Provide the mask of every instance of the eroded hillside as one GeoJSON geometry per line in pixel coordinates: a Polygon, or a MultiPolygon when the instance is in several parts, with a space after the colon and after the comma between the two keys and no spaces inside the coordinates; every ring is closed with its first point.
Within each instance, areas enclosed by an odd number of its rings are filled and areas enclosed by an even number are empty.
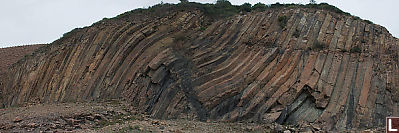
{"type": "Polygon", "coordinates": [[[157,118],[165,119],[172,118],[194,118],[203,120],[272,122],[287,124],[309,124],[327,130],[335,130],[384,126],[386,116],[399,116],[398,107],[398,92],[399,74],[397,53],[399,42],[383,27],[349,16],[325,10],[306,8],[289,8],[284,7],[270,9],[260,12],[244,13],[215,21],[199,10],[193,9],[168,11],[167,15],[155,16],[147,16],[140,14],[128,14],[112,19],[101,21],[89,27],[74,30],[52,44],[42,51],[13,66],[2,80],[3,103],[6,107],[31,102],[39,102],[43,103],[100,100],[118,98],[124,99],[143,112],[157,118]]]}
{"type": "Polygon", "coordinates": [[[27,45],[25,46],[21,46],[4,48],[0,48],[0,58],[1,56],[0,63],[1,61],[0,68],[0,73],[1,73],[7,69],[7,68],[21,59],[26,55],[28,55],[35,51],[35,50],[44,45],[27,45]]]}

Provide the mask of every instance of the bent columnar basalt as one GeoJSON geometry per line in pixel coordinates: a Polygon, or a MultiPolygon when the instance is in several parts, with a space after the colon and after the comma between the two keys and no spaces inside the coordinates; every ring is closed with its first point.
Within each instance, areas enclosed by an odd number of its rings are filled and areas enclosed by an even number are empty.
{"type": "Polygon", "coordinates": [[[157,118],[165,119],[190,117],[202,120],[235,121],[276,122],[284,124],[312,124],[327,130],[335,130],[384,126],[386,116],[399,116],[398,107],[398,100],[399,73],[397,53],[399,42],[383,27],[369,23],[351,16],[343,15],[328,11],[308,8],[277,8],[264,11],[241,14],[208,23],[206,15],[196,10],[176,11],[160,17],[144,17],[139,14],[101,21],[89,27],[75,30],[47,47],[45,51],[39,52],[9,69],[8,73],[2,80],[3,104],[7,107],[28,102],[40,102],[45,103],[83,101],[109,99],[125,99],[145,113],[157,118]],[[281,27],[278,20],[279,16],[285,16],[287,20],[285,27],[281,27]],[[351,52],[354,47],[361,49],[356,52],[351,52]]]}

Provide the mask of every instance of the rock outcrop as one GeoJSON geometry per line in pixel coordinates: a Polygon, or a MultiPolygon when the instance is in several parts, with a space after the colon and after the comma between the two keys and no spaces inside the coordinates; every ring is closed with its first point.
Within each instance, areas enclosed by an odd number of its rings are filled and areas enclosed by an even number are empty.
{"type": "Polygon", "coordinates": [[[399,116],[398,107],[399,70],[398,65],[398,39],[393,37],[385,28],[356,18],[327,11],[308,8],[277,8],[259,12],[247,13],[216,21],[208,25],[207,16],[196,10],[176,11],[160,17],[148,17],[137,14],[99,22],[89,27],[75,30],[48,46],[44,52],[37,52],[31,57],[11,67],[6,77],[2,77],[3,103],[5,107],[31,102],[40,102],[45,103],[96,100],[122,98],[128,101],[134,106],[156,118],[162,119],[188,117],[203,120],[273,122],[284,124],[307,124],[327,130],[335,130],[384,126],[386,116],[399,116]],[[279,16],[284,16],[288,19],[286,25],[281,26],[279,16]]]}
{"type": "MultiPolygon", "coordinates": [[[[12,47],[4,48],[0,48],[0,78],[6,76],[3,74],[5,74],[7,70],[11,65],[16,63],[19,61],[24,59],[24,57],[28,56],[31,54],[36,50],[42,46],[44,46],[44,44],[37,44],[35,45],[29,45],[12,47]]],[[[0,89],[0,102],[2,98],[2,90],[4,89],[0,89]]],[[[0,85],[1,87],[2,83],[0,80],[0,85]]]]}
{"type": "Polygon", "coordinates": [[[36,45],[29,45],[12,47],[4,48],[0,48],[0,63],[1,61],[0,68],[0,74],[6,71],[6,69],[12,65],[13,64],[22,59],[27,55],[29,55],[35,51],[37,49],[42,46],[45,46],[42,44],[38,44],[36,45]]]}

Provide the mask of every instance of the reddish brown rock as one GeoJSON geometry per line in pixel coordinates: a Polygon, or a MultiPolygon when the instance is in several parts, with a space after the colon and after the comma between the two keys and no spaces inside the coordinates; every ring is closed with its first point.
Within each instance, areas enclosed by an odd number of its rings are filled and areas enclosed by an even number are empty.
{"type": "MultiPolygon", "coordinates": [[[[156,118],[166,119],[171,118],[196,118],[206,121],[233,121],[277,122],[281,124],[311,124],[317,130],[361,129],[384,126],[384,117],[398,114],[399,78],[398,58],[399,42],[383,27],[365,22],[354,17],[323,10],[307,8],[277,8],[264,11],[241,14],[213,22],[203,13],[194,9],[183,11],[168,11],[166,16],[147,17],[138,13],[99,22],[89,27],[74,30],[42,50],[10,67],[0,81],[0,88],[3,92],[1,102],[7,107],[32,102],[52,103],[112,99],[125,99],[144,113],[156,118]],[[288,19],[286,27],[280,27],[278,16],[286,16],[288,19]],[[315,48],[313,43],[321,43],[325,48],[315,48]],[[352,50],[360,47],[360,51],[352,50]],[[204,31],[198,30],[207,27],[204,31]]],[[[97,119],[88,117],[89,120],[97,119]]]]}
{"type": "Polygon", "coordinates": [[[37,45],[31,45],[19,46],[4,48],[0,48],[0,58],[1,56],[0,63],[0,74],[2,73],[9,67],[13,64],[22,59],[26,56],[30,56],[34,51],[43,46],[45,46],[46,45],[39,44],[37,45]]]}

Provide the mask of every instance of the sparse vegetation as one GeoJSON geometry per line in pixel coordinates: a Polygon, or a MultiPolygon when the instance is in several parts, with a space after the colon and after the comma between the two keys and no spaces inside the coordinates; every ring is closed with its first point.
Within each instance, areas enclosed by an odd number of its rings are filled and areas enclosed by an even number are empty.
{"type": "Polygon", "coordinates": [[[179,42],[187,40],[187,37],[183,34],[177,34],[174,38],[174,42],[179,42]]]}
{"type": "Polygon", "coordinates": [[[252,46],[256,43],[252,42],[254,41],[254,38],[252,37],[249,38],[243,43],[249,46],[252,46]]]}
{"type": "Polygon", "coordinates": [[[361,39],[361,43],[366,43],[366,40],[365,39],[361,39]]]}
{"type": "MultiPolygon", "coordinates": [[[[176,4],[164,3],[162,2],[156,5],[146,8],[140,8],[130,11],[124,13],[117,16],[113,18],[107,18],[93,24],[102,24],[99,22],[114,21],[116,17],[120,20],[129,20],[133,18],[137,19],[137,15],[141,16],[154,17],[163,17],[175,11],[183,11],[198,10],[202,11],[205,15],[209,17],[210,22],[214,20],[220,19],[232,16],[241,12],[264,11],[269,9],[280,8],[310,8],[331,11],[340,14],[351,16],[351,14],[347,13],[332,5],[325,3],[321,3],[319,4],[311,2],[311,3],[305,5],[301,4],[282,4],[278,3],[267,5],[263,3],[258,3],[252,6],[248,3],[240,5],[233,5],[227,0],[217,0],[215,4],[190,2],[187,0],[180,0],[180,4],[176,4]]],[[[53,42],[52,44],[60,44],[71,36],[81,32],[87,27],[77,28],[67,33],[65,33],[63,37],[53,42]]],[[[283,20],[280,26],[285,27],[286,23],[283,20]]],[[[372,24],[372,21],[364,20],[368,23],[372,24]]],[[[355,20],[360,18],[354,15],[355,20]]]]}
{"type": "Polygon", "coordinates": [[[351,14],[343,11],[336,7],[332,5],[330,5],[327,3],[321,3],[319,4],[308,4],[303,7],[308,8],[313,8],[317,9],[326,10],[340,14],[342,14],[346,15],[351,16],[351,14]]]}
{"type": "Polygon", "coordinates": [[[252,11],[252,5],[249,3],[245,3],[241,5],[240,8],[241,11],[250,12],[252,11]]]}
{"type": "Polygon", "coordinates": [[[280,16],[278,17],[279,25],[283,30],[286,26],[288,21],[288,17],[286,16],[280,16]]]}
{"type": "Polygon", "coordinates": [[[256,4],[252,6],[252,10],[257,11],[264,11],[268,8],[270,7],[264,4],[259,2],[259,3],[256,4]]]}
{"type": "MultiPolygon", "coordinates": [[[[398,53],[393,53],[395,54],[391,54],[391,58],[392,58],[396,61],[398,61],[399,58],[398,53]]],[[[1,99],[1,98],[0,97],[0,99],[1,99]]]]}
{"type": "Polygon", "coordinates": [[[292,36],[296,38],[299,38],[300,34],[300,31],[298,29],[294,29],[296,30],[294,31],[292,36]]]}
{"type": "Polygon", "coordinates": [[[32,56],[32,52],[33,53],[41,47],[46,45],[26,45],[24,46],[20,46],[5,48],[0,48],[0,62],[2,62],[2,64],[0,64],[0,73],[2,73],[2,70],[7,70],[5,69],[12,66],[16,63],[17,63],[26,58],[32,56]]]}
{"type": "Polygon", "coordinates": [[[100,21],[104,21],[110,19],[105,17],[100,21]]]}
{"type": "Polygon", "coordinates": [[[325,48],[325,44],[321,42],[317,41],[315,41],[312,46],[311,49],[312,50],[321,50],[325,48]]]}
{"type": "Polygon", "coordinates": [[[107,102],[112,105],[116,105],[120,104],[120,101],[116,99],[110,99],[112,100],[108,100],[107,102]]]}
{"type": "Polygon", "coordinates": [[[140,126],[136,125],[133,127],[131,128],[137,130],[140,129],[140,126]]]}
{"type": "Polygon", "coordinates": [[[252,5],[248,3],[244,3],[242,6],[232,5],[229,1],[225,0],[217,0],[215,4],[204,4],[192,2],[184,3],[179,3],[176,7],[181,10],[187,10],[198,9],[202,11],[206,15],[214,19],[218,19],[232,16],[241,12],[248,12],[252,11],[252,5]]]}
{"type": "Polygon", "coordinates": [[[297,4],[281,4],[278,2],[274,4],[272,4],[268,7],[273,8],[289,7],[297,4]]]}
{"type": "Polygon", "coordinates": [[[367,23],[370,24],[375,24],[369,20],[363,20],[367,23]]]}
{"type": "Polygon", "coordinates": [[[204,31],[208,28],[204,27],[200,27],[199,31],[200,29],[200,31],[204,31]]]}
{"type": "Polygon", "coordinates": [[[355,46],[350,49],[350,53],[361,53],[361,49],[360,46],[355,46]]]}
{"type": "Polygon", "coordinates": [[[233,5],[227,0],[218,0],[213,4],[205,3],[205,4],[193,2],[189,2],[188,0],[180,0],[180,3],[178,4],[161,3],[148,8],[142,8],[133,10],[117,16],[117,18],[127,17],[131,14],[138,13],[144,13],[147,15],[151,15],[162,16],[167,14],[172,11],[177,10],[191,10],[195,9],[200,10],[205,13],[204,14],[216,19],[227,17],[243,12],[260,11],[264,11],[270,8],[296,8],[300,7],[305,8],[313,8],[317,9],[326,10],[340,14],[350,15],[349,13],[345,12],[334,6],[326,3],[322,3],[318,4],[315,1],[305,5],[301,4],[284,4],[278,3],[267,5],[263,3],[258,3],[254,5],[248,4],[250,3],[245,3],[241,5],[233,5]]]}
{"type": "Polygon", "coordinates": [[[186,0],[180,0],[180,3],[188,3],[190,1],[186,0]]]}
{"type": "Polygon", "coordinates": [[[310,0],[310,2],[308,3],[312,4],[316,4],[316,1],[314,0],[310,0]]]}
{"type": "MultiPolygon", "coordinates": [[[[128,20],[133,18],[137,19],[137,14],[141,16],[154,17],[163,17],[174,11],[183,11],[198,10],[202,11],[205,15],[209,17],[211,21],[216,19],[220,19],[232,16],[241,12],[258,11],[264,11],[269,9],[278,8],[310,8],[324,10],[341,14],[351,16],[351,14],[347,13],[332,5],[326,3],[322,3],[318,4],[315,2],[311,2],[305,5],[301,4],[282,4],[278,3],[267,5],[263,3],[258,3],[252,6],[248,3],[241,5],[233,5],[227,0],[217,0],[215,4],[190,2],[187,0],[180,0],[180,4],[176,4],[164,3],[162,2],[156,5],[146,8],[140,8],[130,11],[126,12],[115,17],[114,18],[104,19],[93,24],[102,24],[99,22],[112,21],[116,18],[120,20],[128,20]]],[[[52,44],[60,44],[68,38],[73,35],[82,31],[85,27],[81,28],[77,28],[67,33],[65,33],[63,37],[53,42],[52,44]]],[[[372,24],[372,21],[364,20],[368,23],[372,24]]],[[[285,27],[285,23],[281,23],[281,27],[285,27]]],[[[360,18],[354,15],[355,20],[360,18]]]]}
{"type": "Polygon", "coordinates": [[[97,125],[97,128],[101,128],[109,125],[113,125],[117,123],[122,123],[126,121],[136,120],[136,118],[128,114],[115,114],[114,118],[113,116],[112,119],[100,120],[97,125]]]}

